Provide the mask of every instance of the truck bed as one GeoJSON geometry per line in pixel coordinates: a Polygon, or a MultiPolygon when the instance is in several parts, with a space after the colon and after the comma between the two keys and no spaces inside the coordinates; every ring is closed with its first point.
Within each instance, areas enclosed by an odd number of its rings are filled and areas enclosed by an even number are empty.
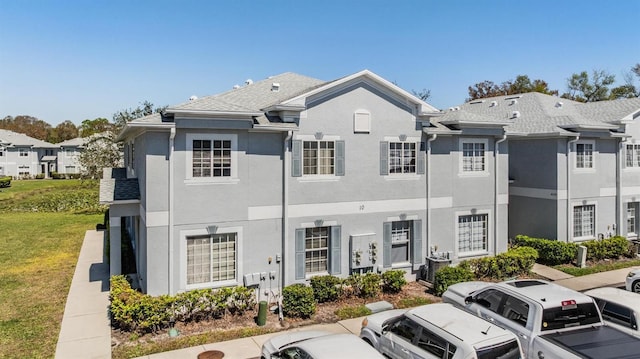
{"type": "Polygon", "coordinates": [[[574,330],[565,332],[554,332],[539,336],[584,358],[601,359],[628,358],[638,358],[640,355],[640,339],[611,327],[605,326],[594,327],[574,330]]]}

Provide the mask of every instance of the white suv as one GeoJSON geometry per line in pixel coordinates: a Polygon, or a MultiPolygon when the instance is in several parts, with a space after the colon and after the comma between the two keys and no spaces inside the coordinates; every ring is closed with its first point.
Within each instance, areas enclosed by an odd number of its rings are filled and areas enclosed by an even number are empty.
{"type": "Polygon", "coordinates": [[[626,290],[631,291],[636,293],[640,293],[640,269],[635,269],[631,271],[630,271],[626,279],[626,290]]]}

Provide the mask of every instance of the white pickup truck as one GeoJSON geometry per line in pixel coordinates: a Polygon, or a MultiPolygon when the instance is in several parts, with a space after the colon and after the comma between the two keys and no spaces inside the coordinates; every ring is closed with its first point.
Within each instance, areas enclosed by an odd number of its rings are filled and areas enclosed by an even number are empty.
{"type": "Polygon", "coordinates": [[[628,334],[604,325],[599,310],[592,298],[576,291],[543,280],[514,280],[499,283],[479,282],[467,282],[451,285],[443,295],[443,301],[459,306],[469,312],[511,331],[517,335],[526,358],[533,359],[559,359],[582,358],[606,359],[613,358],[640,358],[640,340],[628,334]]]}

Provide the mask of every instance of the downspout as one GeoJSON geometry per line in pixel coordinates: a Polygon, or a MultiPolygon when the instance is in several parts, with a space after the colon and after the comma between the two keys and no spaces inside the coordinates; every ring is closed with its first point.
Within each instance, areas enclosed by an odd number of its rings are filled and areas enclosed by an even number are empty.
{"type": "Polygon", "coordinates": [[[289,237],[288,234],[288,203],[289,199],[288,186],[288,179],[289,181],[288,170],[290,168],[289,161],[289,144],[293,134],[293,131],[288,131],[287,135],[283,143],[283,185],[282,214],[282,242],[280,258],[276,257],[279,267],[280,273],[278,287],[279,292],[278,299],[278,307],[279,319],[281,322],[284,320],[282,306],[282,301],[283,285],[285,281],[284,264],[283,265],[286,251],[286,246],[289,237]]]}
{"type": "Polygon", "coordinates": [[[426,179],[427,190],[426,197],[426,208],[427,212],[426,229],[426,237],[429,245],[427,248],[428,253],[426,255],[430,256],[433,254],[431,250],[431,207],[430,203],[431,197],[431,175],[430,177],[431,169],[431,143],[437,139],[437,134],[433,134],[428,138],[427,143],[426,154],[427,158],[426,179]]]}
{"type": "Polygon", "coordinates": [[[571,168],[570,154],[571,150],[571,145],[579,140],[580,136],[578,135],[572,140],[568,140],[567,144],[566,155],[566,199],[566,242],[568,243],[572,237],[571,228],[571,224],[570,220],[571,216],[571,209],[570,205],[571,199],[571,194],[570,190],[571,184],[570,178],[571,168]]]}
{"type": "Polygon", "coordinates": [[[174,277],[173,273],[174,263],[174,210],[174,190],[173,186],[174,170],[174,151],[175,145],[174,143],[176,132],[175,126],[170,129],[169,144],[169,176],[168,183],[169,201],[168,205],[169,215],[168,232],[169,245],[168,258],[169,262],[168,269],[169,295],[174,295],[174,277]]]}
{"type": "Polygon", "coordinates": [[[623,208],[622,197],[622,171],[624,158],[623,153],[624,145],[628,138],[622,137],[619,143],[619,149],[616,154],[617,155],[616,178],[616,224],[615,235],[620,235],[622,229],[623,215],[625,212],[623,208]]]}
{"type": "Polygon", "coordinates": [[[499,144],[503,142],[507,139],[507,135],[503,133],[502,138],[495,141],[494,148],[494,168],[495,166],[494,173],[494,224],[494,255],[498,255],[498,247],[497,249],[498,241],[498,214],[499,184],[498,182],[499,178],[499,155],[500,153],[499,148],[499,144]]]}

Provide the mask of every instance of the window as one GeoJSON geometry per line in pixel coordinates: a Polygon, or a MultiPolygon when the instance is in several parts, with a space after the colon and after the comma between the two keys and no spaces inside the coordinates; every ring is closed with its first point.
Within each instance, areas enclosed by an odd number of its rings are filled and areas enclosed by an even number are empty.
{"type": "Polygon", "coordinates": [[[231,140],[193,140],[193,160],[192,165],[193,173],[193,177],[231,177],[231,140]]]}
{"type": "Polygon", "coordinates": [[[593,149],[594,145],[591,143],[576,143],[576,168],[593,168],[593,149]]]}
{"type": "Polygon", "coordinates": [[[403,316],[403,318],[391,324],[389,328],[389,331],[404,339],[410,343],[412,343],[415,336],[415,334],[418,324],[407,318],[403,316]]]}
{"type": "Polygon", "coordinates": [[[187,285],[210,283],[225,281],[236,280],[237,254],[237,233],[223,233],[219,234],[190,236],[186,237],[187,245],[187,285]]]}
{"type": "Polygon", "coordinates": [[[389,173],[416,173],[416,143],[410,142],[389,142],[389,173]]]}
{"type": "Polygon", "coordinates": [[[305,271],[309,274],[327,272],[328,270],[328,256],[329,250],[328,246],[329,240],[329,227],[317,227],[313,228],[307,228],[305,232],[305,271]]]}
{"type": "Polygon", "coordinates": [[[458,217],[458,249],[460,254],[470,254],[480,252],[486,252],[488,249],[487,245],[488,241],[488,214],[478,214],[476,215],[464,215],[458,217]]]}
{"type": "Polygon", "coordinates": [[[304,146],[303,155],[303,175],[327,175],[334,174],[334,155],[335,153],[333,141],[304,141],[303,146],[304,146]]]}
{"type": "Polygon", "coordinates": [[[65,173],[76,173],[76,167],[74,166],[65,166],[65,173]]]}
{"type": "Polygon", "coordinates": [[[626,167],[631,167],[640,168],[640,144],[628,144],[626,147],[626,167]]]}
{"type": "Polygon", "coordinates": [[[411,221],[398,221],[392,222],[391,243],[391,258],[392,264],[403,263],[409,262],[410,259],[409,254],[409,244],[412,237],[411,234],[411,229],[412,225],[411,221]]]}
{"type": "Polygon", "coordinates": [[[506,318],[515,323],[525,327],[528,319],[529,305],[525,302],[517,298],[507,295],[506,301],[503,309],[502,316],[506,318]]]}
{"type": "Polygon", "coordinates": [[[341,270],[341,226],[337,225],[329,226],[320,226],[296,229],[295,234],[295,279],[305,279],[307,275],[324,274],[340,274],[341,270]]]}
{"type": "Polygon", "coordinates": [[[505,294],[497,290],[493,289],[489,289],[478,294],[474,299],[475,302],[493,312],[497,314],[500,310],[502,301],[505,295],[505,294]]]}
{"type": "Polygon", "coordinates": [[[639,202],[628,202],[627,205],[627,233],[632,234],[637,234],[638,217],[640,204],[639,202]]]}
{"type": "Polygon", "coordinates": [[[486,171],[486,155],[487,141],[472,141],[466,140],[461,142],[462,157],[461,168],[461,172],[482,172],[486,171]]]}
{"type": "Polygon", "coordinates": [[[438,358],[442,358],[449,359],[453,358],[456,351],[456,346],[448,342],[444,339],[428,330],[422,326],[421,332],[418,338],[417,345],[418,347],[427,352],[434,355],[438,358]]]}
{"type": "Polygon", "coordinates": [[[629,328],[637,329],[637,326],[633,312],[628,308],[621,305],[598,298],[594,298],[598,305],[601,310],[602,317],[604,319],[623,326],[629,328]]]}
{"type": "Polygon", "coordinates": [[[595,233],[595,205],[585,205],[583,206],[575,206],[573,211],[574,237],[593,237],[595,233]]]}
{"type": "Polygon", "coordinates": [[[26,149],[19,149],[19,156],[22,157],[28,157],[28,150],[26,149]]]}
{"type": "Polygon", "coordinates": [[[599,312],[597,307],[594,303],[590,302],[588,303],[582,303],[569,307],[553,307],[544,309],[542,315],[542,324],[541,331],[548,331],[577,326],[595,324],[600,322],[599,312]]]}

